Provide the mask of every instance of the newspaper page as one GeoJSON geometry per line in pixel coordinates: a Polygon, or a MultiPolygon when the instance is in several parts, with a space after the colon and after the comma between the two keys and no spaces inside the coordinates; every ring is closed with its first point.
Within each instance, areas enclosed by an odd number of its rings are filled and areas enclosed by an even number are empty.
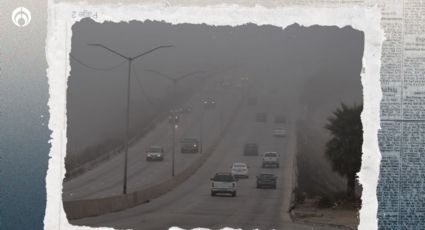
{"type": "Polygon", "coordinates": [[[425,42],[424,34],[425,12],[425,2],[417,0],[406,0],[402,1],[386,1],[381,4],[383,10],[382,25],[384,27],[387,40],[383,43],[381,77],[381,83],[383,94],[383,99],[381,103],[381,130],[379,136],[380,149],[382,156],[378,194],[379,207],[378,216],[380,229],[422,229],[425,224],[424,201],[423,197],[424,185],[424,158],[423,154],[424,148],[424,104],[425,42]]]}
{"type": "MultiPolygon", "coordinates": [[[[425,189],[425,158],[422,154],[424,150],[425,124],[425,0],[325,0],[310,1],[306,0],[260,1],[252,1],[246,2],[230,1],[208,1],[211,5],[230,4],[236,4],[249,7],[256,5],[266,6],[267,8],[280,7],[327,7],[331,8],[346,7],[360,7],[369,8],[377,6],[381,9],[381,26],[385,34],[385,40],[382,45],[380,81],[382,92],[382,100],[380,106],[380,127],[378,140],[381,159],[379,171],[379,179],[377,189],[378,210],[376,214],[378,221],[378,229],[422,229],[425,225],[425,202],[423,194],[425,189]]],[[[110,2],[98,0],[87,1],[91,4],[101,4],[110,2]]],[[[189,1],[188,6],[199,6],[201,1],[189,1]]],[[[163,4],[176,5],[186,5],[175,1],[171,1],[163,4]]],[[[124,4],[137,3],[132,1],[126,1],[124,4]]],[[[70,1],[60,1],[65,3],[70,1]]]]}

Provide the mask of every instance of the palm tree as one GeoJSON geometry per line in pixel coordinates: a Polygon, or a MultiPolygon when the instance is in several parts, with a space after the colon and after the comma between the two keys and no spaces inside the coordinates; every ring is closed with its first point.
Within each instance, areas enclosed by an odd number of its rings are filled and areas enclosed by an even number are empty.
{"type": "Polygon", "coordinates": [[[328,122],[324,127],[331,132],[331,139],[327,142],[326,147],[325,154],[327,158],[331,163],[333,171],[335,171],[347,179],[347,194],[350,198],[354,198],[354,193],[356,177],[356,173],[360,170],[361,162],[363,135],[362,125],[360,116],[363,106],[361,105],[354,105],[350,107],[341,102],[341,107],[336,109],[331,117],[328,118],[328,122]]]}

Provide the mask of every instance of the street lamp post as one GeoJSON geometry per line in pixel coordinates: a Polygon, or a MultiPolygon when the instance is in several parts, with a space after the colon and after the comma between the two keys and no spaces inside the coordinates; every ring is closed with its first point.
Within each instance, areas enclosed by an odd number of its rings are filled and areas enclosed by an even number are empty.
{"type": "Polygon", "coordinates": [[[156,50],[163,48],[174,47],[171,45],[159,46],[133,57],[126,56],[101,44],[88,44],[91,46],[97,46],[105,49],[112,53],[121,57],[128,61],[128,69],[127,88],[127,92],[126,113],[126,123],[125,146],[124,167],[123,189],[123,194],[127,194],[127,177],[128,153],[129,131],[130,107],[130,90],[131,70],[131,66],[133,61],[143,56],[153,52],[156,50]]]}
{"type": "MultiPolygon", "coordinates": [[[[151,72],[163,77],[168,80],[172,81],[173,85],[173,97],[174,101],[176,99],[176,95],[177,83],[182,80],[188,77],[198,73],[204,73],[201,71],[196,71],[185,74],[175,78],[171,77],[168,75],[155,70],[149,69],[144,70],[150,72],[151,72]]],[[[171,172],[173,178],[175,175],[175,132],[177,119],[177,115],[175,112],[175,104],[174,102],[172,106],[172,110],[173,112],[171,114],[172,118],[171,118],[170,122],[172,126],[172,159],[171,172]]]]}
{"type": "Polygon", "coordinates": [[[203,106],[205,105],[202,105],[201,110],[200,124],[199,128],[200,126],[199,133],[200,133],[199,136],[200,140],[199,141],[200,146],[199,147],[200,154],[202,154],[203,150],[203,122],[204,114],[205,110],[204,112],[204,108],[203,106]]]}
{"type": "Polygon", "coordinates": [[[175,110],[172,110],[169,117],[169,123],[171,124],[172,132],[172,166],[171,171],[173,177],[175,174],[174,161],[175,163],[175,130],[179,119],[177,114],[175,110]]]}
{"type": "MultiPolygon", "coordinates": [[[[201,112],[199,130],[199,134],[200,154],[204,153],[203,152],[203,123],[205,111],[205,106],[202,100],[201,101],[202,105],[201,106],[201,112]]],[[[203,87],[205,86],[206,78],[201,78],[202,83],[201,83],[203,87]]],[[[204,92],[204,88],[202,89],[201,98],[204,99],[205,97],[204,92]]]]}

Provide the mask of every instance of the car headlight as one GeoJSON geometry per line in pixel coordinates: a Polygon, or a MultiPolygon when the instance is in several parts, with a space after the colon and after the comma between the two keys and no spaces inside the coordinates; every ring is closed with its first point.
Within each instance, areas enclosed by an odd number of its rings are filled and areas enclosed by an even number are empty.
{"type": "Polygon", "coordinates": [[[196,143],[195,145],[194,143],[193,147],[197,147],[196,143]]]}

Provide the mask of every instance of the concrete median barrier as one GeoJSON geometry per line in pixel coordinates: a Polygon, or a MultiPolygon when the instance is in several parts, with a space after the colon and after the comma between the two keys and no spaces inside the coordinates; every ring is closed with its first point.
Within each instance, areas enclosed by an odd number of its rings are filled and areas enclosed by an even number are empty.
{"type": "Polygon", "coordinates": [[[150,200],[158,197],[168,192],[185,181],[199,169],[207,160],[221,141],[231,124],[237,116],[243,103],[243,99],[240,99],[235,107],[230,118],[226,123],[223,130],[220,133],[213,141],[209,148],[203,152],[201,156],[174,177],[148,188],[123,195],[118,195],[104,198],[69,201],[64,201],[63,206],[68,219],[77,219],[105,214],[131,208],[144,203],[150,200]]]}

